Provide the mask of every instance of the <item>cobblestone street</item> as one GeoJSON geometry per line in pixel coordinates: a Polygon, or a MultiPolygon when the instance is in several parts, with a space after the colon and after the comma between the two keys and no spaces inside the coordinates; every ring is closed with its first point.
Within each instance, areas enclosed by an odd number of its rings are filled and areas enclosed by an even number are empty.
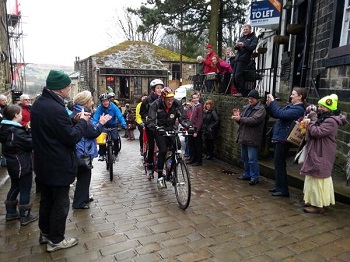
{"type": "MultiPolygon", "coordinates": [[[[145,178],[139,148],[139,140],[131,141],[123,140],[119,161],[115,165],[115,179],[111,183],[104,163],[95,160],[91,188],[94,199],[88,210],[71,210],[68,217],[66,235],[79,238],[79,244],[75,247],[50,253],[46,252],[46,245],[38,244],[39,232],[37,221],[21,228],[19,221],[5,222],[5,209],[1,204],[0,235],[0,261],[162,261],[330,261],[350,261],[350,209],[348,205],[339,203],[327,209],[325,215],[308,214],[302,212],[302,191],[294,188],[290,189],[291,198],[273,198],[268,191],[273,185],[273,181],[262,177],[259,184],[250,187],[247,181],[236,180],[241,170],[217,160],[203,162],[203,166],[190,168],[192,187],[192,196],[189,208],[183,212],[178,206],[172,186],[168,184],[168,188],[161,191],[157,189],[155,180],[149,181],[145,178]],[[231,170],[233,174],[225,174],[222,169],[231,170]]],[[[39,208],[39,197],[33,185],[33,212],[37,213],[39,208]]],[[[0,189],[1,200],[4,200],[10,184],[9,179],[0,189]]],[[[71,189],[71,197],[74,191],[73,185],[71,189]]]]}

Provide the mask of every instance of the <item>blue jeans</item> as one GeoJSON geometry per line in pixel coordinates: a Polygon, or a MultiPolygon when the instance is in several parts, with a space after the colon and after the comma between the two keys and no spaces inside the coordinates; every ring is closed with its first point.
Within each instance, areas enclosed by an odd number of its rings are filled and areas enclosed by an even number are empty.
{"type": "Polygon", "coordinates": [[[289,192],[287,180],[286,161],[287,155],[290,147],[290,143],[276,143],[275,146],[274,158],[275,176],[275,190],[284,194],[288,194],[289,192]]]}
{"type": "Polygon", "coordinates": [[[21,178],[13,177],[11,175],[11,187],[7,195],[7,200],[9,201],[13,201],[17,199],[18,194],[20,195],[19,200],[19,204],[22,205],[26,205],[30,203],[30,194],[32,186],[33,175],[32,176],[32,173],[26,175],[19,177],[21,178]]]}
{"type": "Polygon", "coordinates": [[[244,171],[243,176],[246,177],[250,177],[252,181],[253,180],[258,180],[259,178],[259,166],[258,159],[259,151],[258,147],[251,146],[245,145],[241,145],[241,158],[243,162],[244,166],[244,171]]]}

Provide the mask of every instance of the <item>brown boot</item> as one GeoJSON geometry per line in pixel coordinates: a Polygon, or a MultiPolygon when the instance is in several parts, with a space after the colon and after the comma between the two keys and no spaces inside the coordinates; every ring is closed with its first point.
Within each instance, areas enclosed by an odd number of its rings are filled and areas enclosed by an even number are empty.
{"type": "Polygon", "coordinates": [[[10,221],[12,220],[19,219],[20,217],[20,215],[17,209],[18,200],[17,199],[12,201],[5,200],[4,205],[5,203],[6,210],[7,212],[5,217],[6,221],[10,221]]]}

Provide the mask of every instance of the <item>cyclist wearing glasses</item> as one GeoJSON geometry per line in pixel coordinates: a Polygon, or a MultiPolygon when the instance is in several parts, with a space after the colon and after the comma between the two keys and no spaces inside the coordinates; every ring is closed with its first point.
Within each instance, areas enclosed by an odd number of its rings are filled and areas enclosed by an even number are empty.
{"type": "MultiPolygon", "coordinates": [[[[120,122],[123,127],[126,128],[126,123],[120,110],[114,103],[111,103],[107,95],[108,94],[102,94],[99,98],[101,103],[94,114],[93,119],[97,124],[99,120],[102,115],[110,115],[112,118],[106,123],[104,125],[105,128],[116,128],[112,130],[112,137],[114,141],[114,149],[115,155],[116,157],[119,152],[119,145],[118,140],[120,139],[119,137],[117,126],[118,122],[120,122]]],[[[99,154],[100,156],[98,160],[100,161],[104,161],[106,153],[106,146],[104,145],[100,145],[99,148],[99,154]]]]}
{"type": "Polygon", "coordinates": [[[172,130],[176,129],[176,120],[178,120],[183,127],[188,128],[192,126],[184,110],[182,105],[179,101],[174,99],[174,93],[170,87],[166,87],[161,90],[161,98],[152,103],[149,109],[147,125],[151,132],[155,135],[155,139],[159,150],[157,166],[158,170],[158,176],[157,185],[160,190],[165,187],[163,172],[164,164],[168,148],[175,147],[175,139],[178,139],[178,137],[171,137],[163,136],[156,132],[156,126],[161,127],[167,130],[172,130]]]}
{"type": "Polygon", "coordinates": [[[148,149],[149,147],[147,159],[148,163],[149,177],[152,172],[153,172],[154,166],[153,160],[154,152],[154,138],[155,140],[154,133],[148,127],[147,119],[150,105],[161,96],[161,91],[164,87],[164,84],[162,80],[158,79],[155,79],[150,82],[151,94],[145,99],[143,101],[140,108],[140,112],[141,118],[143,123],[145,123],[147,138],[148,136],[148,149]]]}

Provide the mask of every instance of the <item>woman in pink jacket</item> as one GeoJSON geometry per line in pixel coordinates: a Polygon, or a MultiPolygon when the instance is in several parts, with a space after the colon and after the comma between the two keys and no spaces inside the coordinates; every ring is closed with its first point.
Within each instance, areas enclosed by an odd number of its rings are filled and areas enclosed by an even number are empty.
{"type": "Polygon", "coordinates": [[[334,94],[323,98],[318,101],[318,113],[312,111],[308,116],[311,120],[307,127],[306,157],[300,173],[305,176],[304,189],[304,199],[305,203],[304,212],[309,213],[324,213],[325,211],[324,207],[335,204],[335,200],[333,184],[331,175],[336,155],[337,140],[336,139],[338,128],[347,123],[346,119],[337,109],[338,97],[334,94]]]}

